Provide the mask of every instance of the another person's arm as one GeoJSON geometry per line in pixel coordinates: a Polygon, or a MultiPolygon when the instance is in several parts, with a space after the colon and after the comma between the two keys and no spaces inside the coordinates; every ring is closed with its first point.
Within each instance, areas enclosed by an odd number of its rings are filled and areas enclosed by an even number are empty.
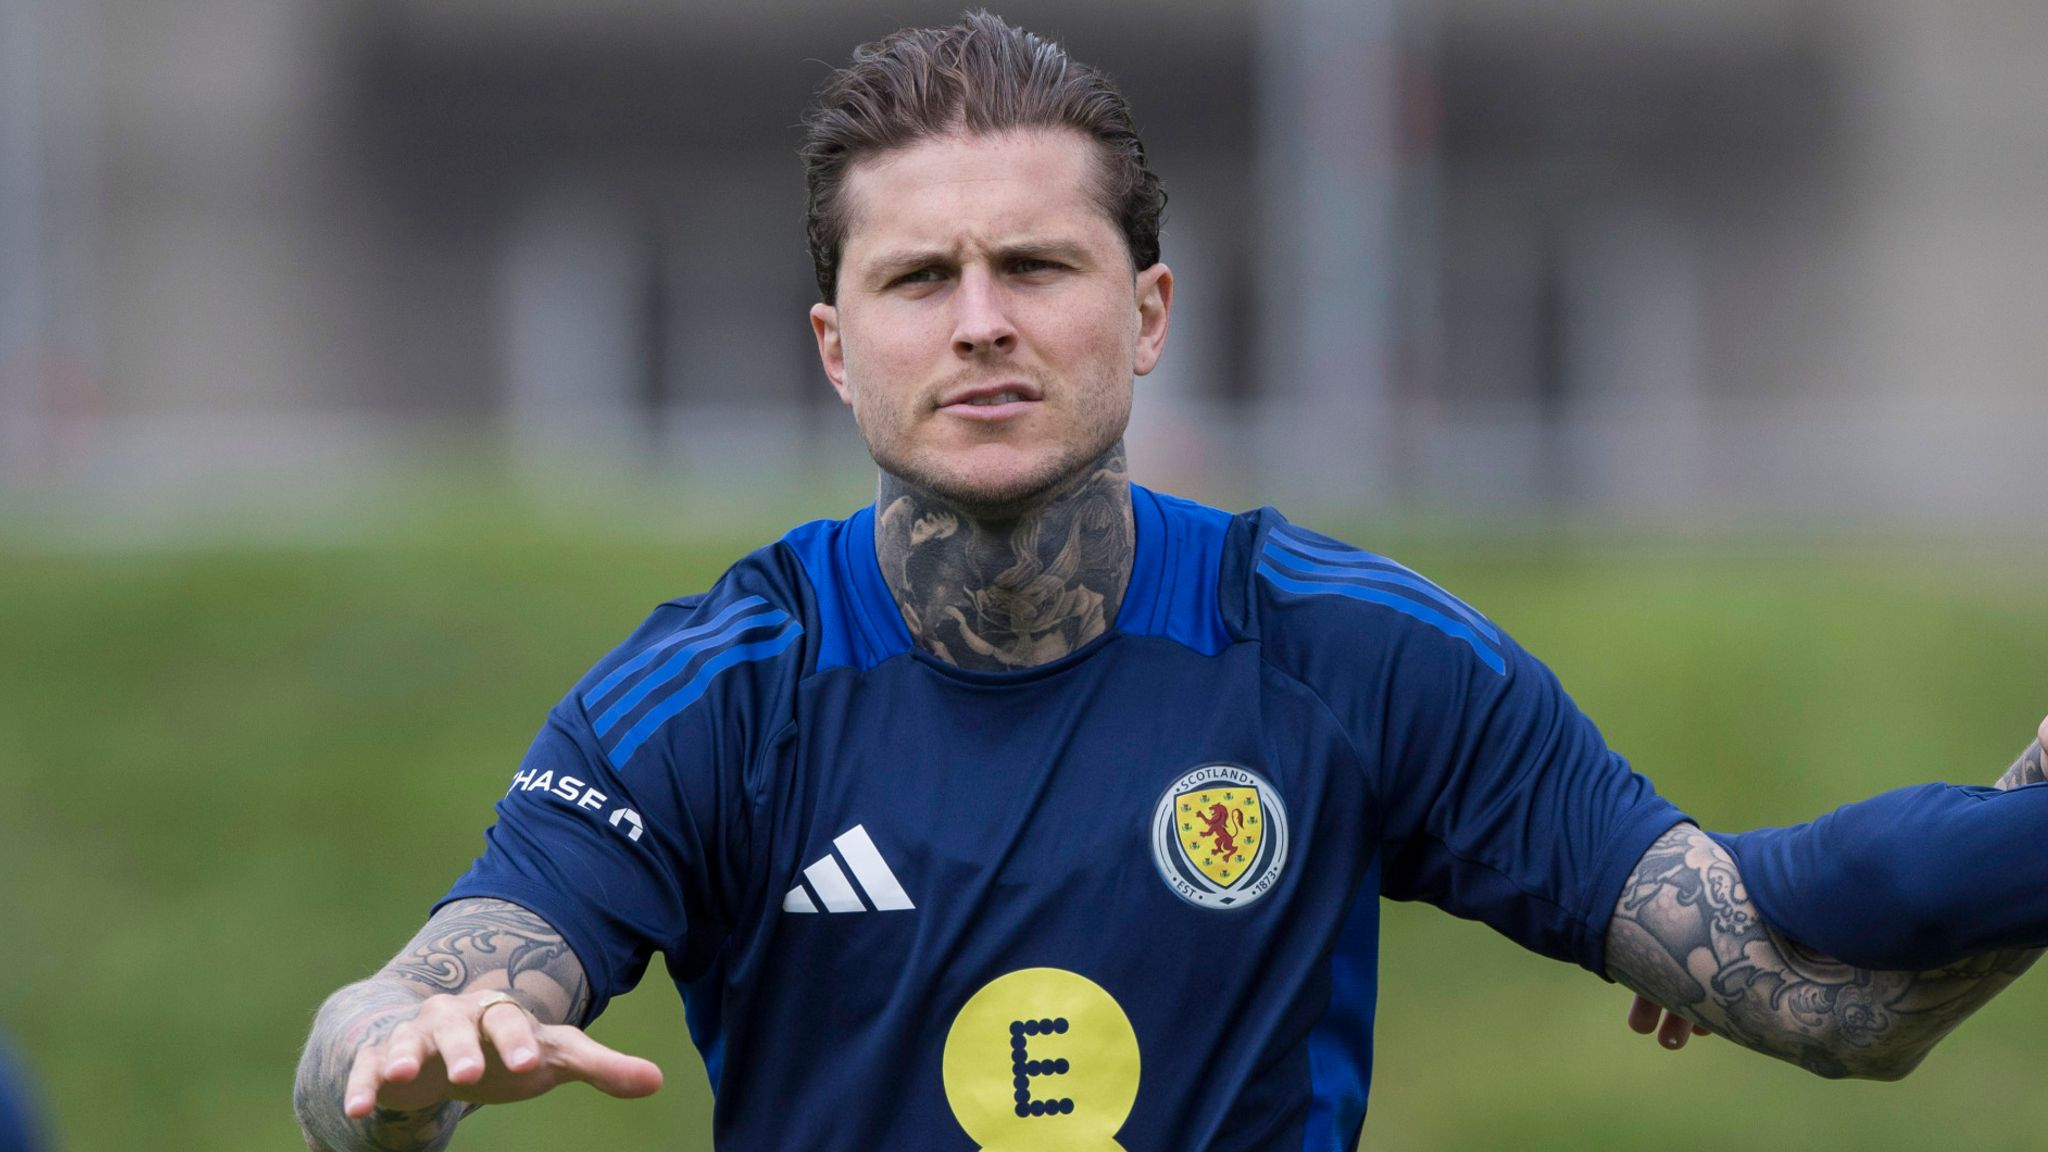
{"type": "Polygon", "coordinates": [[[36,1108],[35,1092],[27,1069],[10,1048],[4,1036],[0,1036],[0,1150],[7,1152],[37,1152],[45,1147],[46,1135],[36,1108]]]}
{"type": "Polygon", "coordinates": [[[592,997],[583,966],[562,936],[538,916],[515,904],[493,899],[464,899],[443,906],[413,940],[374,976],[336,992],[321,1008],[298,1070],[293,1103],[309,1147],[324,1152],[407,1152],[445,1147],[458,1121],[478,1105],[529,1099],[567,1081],[582,1080],[616,1097],[643,1097],[659,1088],[662,1074],[654,1064],[607,1049],[570,1024],[583,1018],[592,997]]]}
{"type": "MultiPolygon", "coordinates": [[[[1747,890],[1739,865],[1727,848],[1691,824],[1672,828],[1647,851],[1624,887],[1607,935],[1607,972],[1640,995],[1629,1020],[1641,1032],[1656,1027],[1657,1005],[1668,1011],[1659,1033],[1669,1047],[1682,1044],[1689,1025],[1825,1075],[1895,1079],[1909,1072],[1944,1035],[2024,972],[2041,952],[2025,946],[2002,947],[1916,970],[1873,969],[1839,962],[1788,938],[1768,923],[1747,890]]],[[[2002,777],[1997,788],[2008,790],[2048,779],[2042,742],[2034,744],[2002,777]]],[[[1933,844],[1926,850],[1969,852],[1978,844],[1933,844]]],[[[1830,899],[1830,887],[1816,884],[1813,899],[1830,899]]],[[[2048,721],[2040,736],[2048,743],[2048,721]]]]}

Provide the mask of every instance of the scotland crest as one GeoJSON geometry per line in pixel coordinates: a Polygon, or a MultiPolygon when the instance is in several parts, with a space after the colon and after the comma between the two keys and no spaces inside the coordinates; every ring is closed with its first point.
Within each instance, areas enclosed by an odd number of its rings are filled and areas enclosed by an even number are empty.
{"type": "Polygon", "coordinates": [[[1287,862],[1287,823],[1284,803],[1272,785],[1259,775],[1236,765],[1217,763],[1194,768],[1173,782],[1159,799],[1152,822],[1151,842],[1155,863],[1167,885],[1188,902],[1203,907],[1231,910],[1252,903],[1271,889],[1287,862]]]}

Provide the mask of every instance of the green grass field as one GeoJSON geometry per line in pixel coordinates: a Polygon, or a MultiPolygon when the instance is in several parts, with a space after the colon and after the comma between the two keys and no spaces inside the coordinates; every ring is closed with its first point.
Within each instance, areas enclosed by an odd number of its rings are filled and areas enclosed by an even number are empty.
{"type": "MultiPolygon", "coordinates": [[[[659,598],[703,587],[749,540],[637,545],[540,531],[417,532],[338,547],[131,554],[0,550],[0,939],[7,940],[0,1023],[33,1060],[66,1150],[278,1150],[297,1146],[288,1093],[298,1045],[321,997],[383,961],[476,851],[492,804],[549,704],[659,598]]],[[[2011,761],[2048,705],[2048,628],[2039,558],[1869,544],[1819,551],[1598,544],[1499,548],[1435,537],[1406,547],[1351,533],[1407,558],[1487,611],[1551,664],[1619,749],[1711,828],[1791,821],[1886,788],[1932,778],[1988,783],[2011,761]]],[[[1900,1085],[1831,1084],[1708,1039],[1672,1056],[1621,1027],[1626,993],[1424,907],[1388,908],[1376,1078],[1365,1146],[1381,1150],[1805,1147],[1887,1150],[2040,1148],[2048,1138],[2048,1096],[2034,1088],[2048,1050],[2048,974],[2029,977],[1900,1085]]],[[[663,1063],[670,1086],[652,1101],[614,1103],[580,1087],[472,1119],[457,1147],[518,1150],[708,1148],[708,1096],[672,990],[656,976],[596,1025],[599,1038],[663,1063]]]]}

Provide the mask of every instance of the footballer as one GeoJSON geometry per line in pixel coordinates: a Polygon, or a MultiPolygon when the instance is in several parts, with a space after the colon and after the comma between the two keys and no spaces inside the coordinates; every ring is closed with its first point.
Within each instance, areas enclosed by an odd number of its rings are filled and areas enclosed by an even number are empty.
{"type": "Polygon", "coordinates": [[[1611,750],[1547,669],[1483,615],[1413,571],[1264,509],[1232,515],[1133,483],[1122,444],[1136,378],[1153,370],[1168,339],[1176,283],[1158,244],[1164,195],[1117,89],[1054,44],[986,14],[864,45],[828,83],[807,123],[808,237],[821,297],[808,316],[825,377],[849,409],[881,473],[872,506],[801,526],[736,563],[707,591],[666,602],[554,706],[498,805],[483,853],[391,962],[321,1007],[298,1074],[295,1103],[309,1146],[334,1152],[442,1148],[473,1107],[520,1101],[575,1079],[622,1098],[655,1092],[660,1070],[582,1031],[661,954],[715,1091],[714,1140],[724,1150],[1349,1149],[1358,1140],[1370,1090],[1380,899],[1426,900],[1641,994],[1633,1022],[1677,1042],[1694,1026],[1829,1077],[1895,1078],[2022,971],[2048,939],[2043,751],[2037,742],[1996,788],[1929,785],[1886,794],[1795,828],[1710,836],[1611,750]]]}

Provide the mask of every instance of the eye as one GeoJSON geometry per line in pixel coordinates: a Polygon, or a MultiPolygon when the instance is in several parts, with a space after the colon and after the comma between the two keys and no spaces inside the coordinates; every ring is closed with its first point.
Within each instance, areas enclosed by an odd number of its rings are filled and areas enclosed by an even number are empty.
{"type": "Polygon", "coordinates": [[[1040,258],[1022,258],[1012,262],[1010,266],[1013,273],[1026,275],[1057,270],[1063,266],[1054,261],[1040,258]]]}
{"type": "Polygon", "coordinates": [[[890,282],[890,286],[903,286],[938,282],[944,275],[942,270],[934,266],[925,266],[900,275],[890,282]]]}

